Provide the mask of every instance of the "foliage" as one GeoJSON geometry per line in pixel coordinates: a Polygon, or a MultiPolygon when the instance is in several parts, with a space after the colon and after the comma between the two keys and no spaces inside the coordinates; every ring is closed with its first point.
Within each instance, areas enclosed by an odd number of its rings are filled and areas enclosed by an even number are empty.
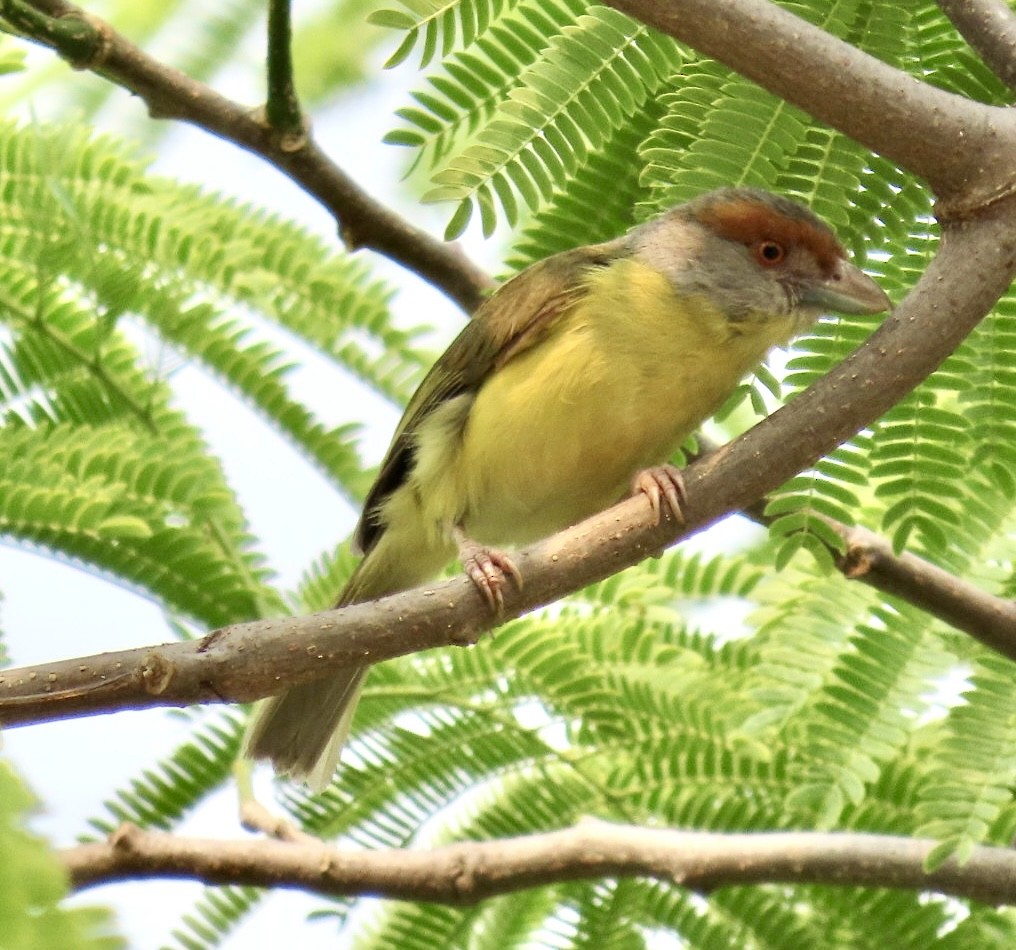
{"type": "Polygon", "coordinates": [[[61,908],[60,902],[68,889],[64,870],[42,841],[24,829],[25,817],[36,803],[6,763],[0,762],[0,851],[5,856],[0,865],[0,932],[5,950],[33,950],[44,947],[74,947],[83,950],[113,950],[125,944],[113,934],[108,912],[95,907],[70,909],[61,908]]]}
{"type": "MultiPolygon", "coordinates": [[[[771,531],[743,531],[740,549],[677,550],[592,587],[555,610],[509,624],[476,648],[408,657],[372,671],[341,778],[320,797],[280,784],[280,806],[312,833],[371,847],[417,845],[562,828],[584,816],[714,830],[835,829],[935,836],[938,861],[984,842],[1009,845],[1016,830],[1016,704],[1009,665],[903,603],[849,583],[829,568],[840,543],[825,519],[861,524],[995,593],[1013,595],[1016,522],[1016,295],[1010,294],[939,371],[877,423],[780,489],[770,500],[771,531]]],[[[340,424],[326,424],[294,386],[294,368],[313,347],[339,384],[403,402],[428,359],[371,266],[277,215],[151,172],[137,147],[95,130],[114,95],[101,79],[64,76],[46,60],[0,85],[5,108],[41,87],[54,103],[45,118],[10,118],[0,128],[0,530],[8,542],[48,552],[130,585],[194,627],[328,605],[353,563],[342,538],[312,561],[295,591],[277,583],[198,414],[185,414],[174,401],[175,370],[197,365],[275,429],[335,491],[336,501],[360,499],[371,475],[357,445],[360,403],[349,401],[340,424]]],[[[449,201],[448,233],[460,234],[475,213],[487,234],[502,224],[514,234],[505,258],[511,270],[569,246],[601,240],[716,184],[759,185],[799,196],[834,225],[853,254],[900,300],[937,247],[930,198],[921,183],[718,64],[608,9],[564,0],[412,0],[393,10],[341,0],[298,25],[300,87],[325,104],[363,74],[364,38],[335,53],[319,37],[356,11],[358,36],[385,36],[396,77],[411,87],[386,139],[404,149],[423,199],[449,201]]],[[[608,880],[541,888],[463,909],[404,903],[323,902],[321,912],[361,947],[645,947],[663,930],[690,947],[862,946],[927,947],[1007,946],[1016,939],[1013,913],[897,892],[808,887],[731,888],[704,898],[657,882],[608,880]]],[[[989,103],[1007,102],[1002,86],[977,62],[932,1],[801,2],[792,10],[914,76],[989,103]]],[[[193,738],[110,796],[98,830],[124,820],[174,829],[228,780],[240,725],[237,713],[196,713],[193,738]]],[[[871,318],[824,320],[744,391],[713,429],[728,438],[821,376],[871,332],[871,318]]],[[[189,21],[180,7],[109,3],[106,15],[131,19],[139,39],[185,28],[180,65],[209,77],[237,58],[252,6],[238,0],[189,21]]],[[[176,947],[217,946],[261,898],[254,890],[210,889],[173,935],[176,947]]],[[[0,71],[18,67],[17,46],[0,44],[0,71]]]]}

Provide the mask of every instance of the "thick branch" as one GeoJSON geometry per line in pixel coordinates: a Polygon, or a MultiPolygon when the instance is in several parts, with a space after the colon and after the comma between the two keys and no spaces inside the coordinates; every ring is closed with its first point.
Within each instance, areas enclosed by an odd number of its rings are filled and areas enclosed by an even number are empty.
{"type": "MultiPolygon", "coordinates": [[[[210,634],[204,639],[0,673],[0,723],[8,725],[131,708],[223,701],[248,701],[328,674],[331,670],[453,643],[469,643],[501,620],[517,616],[612,574],[737,510],[742,510],[879,417],[938,366],[1007,288],[1016,270],[1016,199],[995,204],[981,219],[944,226],[941,249],[913,291],[863,346],[801,395],[745,435],[686,469],[686,525],[653,524],[647,499],[636,497],[521,552],[515,560],[527,581],[522,591],[506,590],[504,617],[490,616],[471,582],[461,577],[431,588],[400,593],[379,601],[307,617],[238,624],[210,634]]],[[[1016,632],[1002,621],[994,645],[1016,660],[1016,632]]]]}
{"type": "Polygon", "coordinates": [[[492,281],[456,247],[439,241],[412,225],[365,192],[325,154],[313,138],[274,128],[265,120],[262,112],[238,104],[178,71],[150,57],[107,24],[63,0],[37,0],[30,6],[22,0],[5,0],[5,16],[13,9],[43,11],[51,18],[23,17],[16,24],[30,38],[65,56],[78,68],[89,68],[144,100],[153,118],[174,119],[190,123],[265,159],[315,198],[336,218],[342,239],[350,249],[369,248],[397,261],[439,288],[468,312],[475,310],[492,281]],[[73,46],[63,39],[71,34],[73,46]],[[74,24],[72,34],[64,25],[74,24]]]}
{"type": "Polygon", "coordinates": [[[928,181],[950,214],[960,214],[1012,193],[1016,179],[1016,116],[1011,111],[983,105],[918,81],[765,0],[606,0],[611,5],[701,51],[928,181]]]}
{"type": "Polygon", "coordinates": [[[1010,88],[1016,90],[1016,14],[1001,0],[938,0],[939,5],[961,34],[995,74],[1010,88]]]}
{"type": "Polygon", "coordinates": [[[206,883],[298,888],[330,896],[373,896],[451,904],[471,904],[487,898],[550,883],[606,877],[650,877],[698,891],[756,883],[811,883],[937,891],[990,904],[1016,903],[1016,853],[1009,849],[979,846],[961,868],[952,860],[926,874],[922,864],[937,842],[881,835],[830,833],[792,833],[723,834],[653,830],[588,821],[572,829],[498,841],[461,843],[426,851],[351,851],[300,842],[190,839],[125,825],[106,843],[87,844],[65,850],[61,855],[76,889],[121,880],[149,878],[189,878],[206,883]]]}
{"type": "MultiPolygon", "coordinates": [[[[610,574],[750,503],[809,465],[882,414],[937,367],[1007,288],[1016,269],[1016,212],[1013,201],[997,200],[968,222],[945,223],[941,250],[912,294],[861,349],[800,397],[742,438],[688,469],[687,531],[679,532],[673,524],[651,527],[646,500],[635,499],[527,550],[517,559],[527,579],[524,593],[509,595],[506,616],[518,615],[610,574]]],[[[253,699],[326,674],[335,667],[383,659],[452,642],[469,642],[495,622],[482,610],[470,582],[460,579],[428,591],[403,593],[380,602],[313,617],[239,625],[212,634],[198,644],[174,644],[5,673],[0,680],[0,722],[11,724],[123,708],[253,699]]],[[[153,61],[110,31],[101,69],[144,96],[153,108],[163,107],[264,154],[272,153],[272,133],[222,97],[153,61]]],[[[798,55],[819,74],[880,91],[879,110],[896,109],[895,93],[911,112],[942,119],[945,130],[962,131],[970,120],[959,115],[963,100],[932,90],[920,101],[887,86],[886,67],[793,18],[771,24],[766,43],[790,28],[800,31],[798,55]],[[837,70],[819,69],[816,55],[847,57],[837,70]]],[[[758,26],[789,15],[759,0],[728,0],[722,15],[733,19],[717,34],[715,8],[701,9],[698,0],[681,0],[672,6],[685,12],[689,40],[706,50],[722,38],[731,64],[753,76],[773,65],[770,87],[779,92],[789,73],[758,49],[758,26]]],[[[966,149],[935,150],[945,169],[941,180],[957,184],[956,153],[975,152],[982,167],[991,164],[974,133],[988,128],[986,108],[966,103],[983,121],[970,127],[966,149]]],[[[343,183],[341,173],[323,159],[316,161],[313,143],[290,155],[275,155],[279,163],[294,162],[307,178],[343,183]]],[[[997,636],[1007,655],[1016,657],[1010,629],[997,636]]],[[[858,101],[843,88],[848,114],[858,101]]],[[[51,10],[63,0],[37,0],[51,10]]],[[[816,83],[796,84],[797,91],[822,84],[816,83]]],[[[824,91],[833,100],[837,88],[824,91]]]]}

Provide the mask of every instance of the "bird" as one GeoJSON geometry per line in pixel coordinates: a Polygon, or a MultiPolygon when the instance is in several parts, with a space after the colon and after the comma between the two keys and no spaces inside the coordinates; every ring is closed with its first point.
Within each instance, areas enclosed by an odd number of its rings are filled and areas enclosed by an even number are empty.
{"type": "MultiPolygon", "coordinates": [[[[787,197],[751,187],[725,187],[697,196],[607,242],[565,250],[527,267],[490,295],[430,370],[406,407],[364,506],[353,540],[363,557],[335,605],[342,608],[426,583],[457,557],[493,611],[499,609],[506,586],[524,581],[506,549],[552,535],[636,492],[647,495],[658,520],[666,509],[678,519],[684,492],[680,471],[667,460],[699,425],[713,414],[770,349],[807,330],[822,313],[875,314],[891,308],[879,285],[852,262],[833,230],[808,208],[787,197]]],[[[360,665],[290,689],[257,705],[243,744],[247,758],[271,760],[276,771],[321,792],[334,776],[368,667],[360,665]]]]}

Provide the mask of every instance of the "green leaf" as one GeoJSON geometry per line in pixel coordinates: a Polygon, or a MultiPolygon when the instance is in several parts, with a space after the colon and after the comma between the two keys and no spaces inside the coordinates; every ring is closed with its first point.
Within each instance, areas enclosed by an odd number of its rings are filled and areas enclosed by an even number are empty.
{"type": "Polygon", "coordinates": [[[113,916],[107,910],[96,907],[65,908],[60,904],[67,892],[66,871],[47,843],[25,829],[25,817],[36,803],[5,761],[0,760],[0,851],[5,856],[0,865],[0,918],[3,922],[3,946],[12,950],[31,950],[35,948],[72,947],[84,950],[114,950],[126,944],[113,934],[113,916]]]}
{"type": "Polygon", "coordinates": [[[377,25],[398,30],[410,30],[415,28],[417,22],[406,12],[387,9],[379,9],[371,12],[368,16],[368,22],[377,25]]]}
{"type": "Polygon", "coordinates": [[[449,221],[445,231],[444,237],[446,241],[451,241],[457,239],[467,228],[472,216],[473,206],[471,202],[467,201],[461,201],[455,213],[449,221]]]}
{"type": "Polygon", "coordinates": [[[96,527],[98,533],[111,537],[128,538],[138,540],[150,538],[153,532],[151,526],[141,518],[121,515],[103,519],[96,527]]]}

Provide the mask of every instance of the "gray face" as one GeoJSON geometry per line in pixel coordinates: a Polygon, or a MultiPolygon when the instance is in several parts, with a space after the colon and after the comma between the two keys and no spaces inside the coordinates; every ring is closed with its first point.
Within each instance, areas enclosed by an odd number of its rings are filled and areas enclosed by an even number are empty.
{"type": "Polygon", "coordinates": [[[721,307],[731,323],[747,323],[792,317],[796,333],[808,327],[822,312],[876,313],[889,308],[889,300],[873,281],[847,261],[845,252],[831,230],[807,209],[787,199],[748,189],[724,189],[693,200],[634,230],[627,238],[633,255],[666,275],[681,294],[700,294],[721,307]]]}

